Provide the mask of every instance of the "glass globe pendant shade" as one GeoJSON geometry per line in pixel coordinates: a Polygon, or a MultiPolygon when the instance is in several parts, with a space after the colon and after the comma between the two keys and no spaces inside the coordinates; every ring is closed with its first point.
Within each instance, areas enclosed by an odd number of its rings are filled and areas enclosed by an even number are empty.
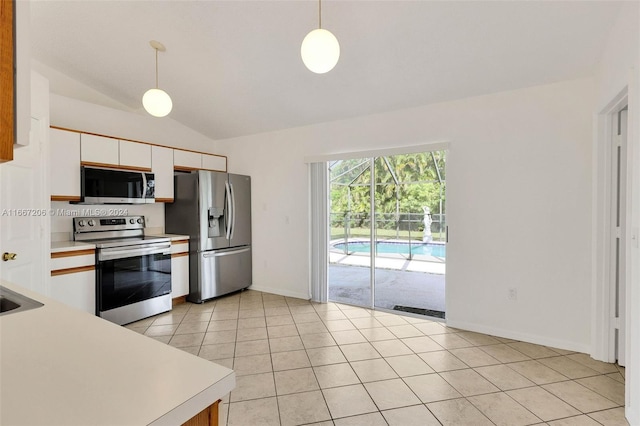
{"type": "Polygon", "coordinates": [[[303,62],[308,69],[315,73],[322,74],[327,72],[334,68],[339,59],[340,53],[340,47],[337,39],[330,31],[320,28],[309,32],[304,39],[301,46],[301,55],[303,62]]]}
{"type": "Polygon", "coordinates": [[[169,114],[172,109],[172,101],[169,95],[164,90],[153,88],[155,89],[149,89],[143,96],[142,102],[145,109],[150,115],[157,117],[163,117],[169,114]]]}

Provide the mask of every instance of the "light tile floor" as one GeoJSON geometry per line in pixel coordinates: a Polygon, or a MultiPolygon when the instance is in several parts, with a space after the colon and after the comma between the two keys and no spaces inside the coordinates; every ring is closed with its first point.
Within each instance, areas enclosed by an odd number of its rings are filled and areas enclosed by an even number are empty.
{"type": "Polygon", "coordinates": [[[624,367],[592,360],[588,355],[450,328],[442,323],[333,303],[322,304],[254,291],[246,291],[199,305],[187,303],[175,307],[171,312],[129,324],[127,328],[235,370],[238,384],[221,406],[221,424],[232,426],[275,425],[445,425],[624,425],[624,367]]]}

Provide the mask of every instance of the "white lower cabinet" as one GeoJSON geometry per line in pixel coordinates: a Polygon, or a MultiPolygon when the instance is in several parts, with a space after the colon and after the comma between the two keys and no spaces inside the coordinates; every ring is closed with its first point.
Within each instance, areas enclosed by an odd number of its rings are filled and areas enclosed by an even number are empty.
{"type": "Polygon", "coordinates": [[[82,247],[51,253],[51,278],[50,283],[49,296],[67,305],[84,311],[94,315],[96,310],[95,257],[95,248],[90,248],[82,247]]]}
{"type": "Polygon", "coordinates": [[[171,251],[171,278],[172,288],[171,297],[174,298],[189,295],[189,258],[188,254],[189,246],[188,242],[182,241],[175,242],[172,242],[171,251]]]}
{"type": "Polygon", "coordinates": [[[95,270],[84,271],[52,276],[51,279],[50,296],[55,299],[70,306],[87,312],[91,314],[95,314],[95,270]]]}

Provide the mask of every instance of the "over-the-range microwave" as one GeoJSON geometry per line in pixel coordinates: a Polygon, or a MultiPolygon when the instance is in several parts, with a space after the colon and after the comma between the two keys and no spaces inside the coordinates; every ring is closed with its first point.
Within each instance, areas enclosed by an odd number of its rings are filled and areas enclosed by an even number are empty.
{"type": "Polygon", "coordinates": [[[138,204],[155,203],[155,181],[153,173],[81,166],[81,199],[80,204],[138,204]]]}

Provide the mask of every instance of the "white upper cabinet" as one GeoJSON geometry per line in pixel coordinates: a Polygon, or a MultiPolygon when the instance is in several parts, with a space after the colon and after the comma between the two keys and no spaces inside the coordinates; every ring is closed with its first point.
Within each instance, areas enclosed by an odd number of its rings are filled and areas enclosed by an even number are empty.
{"type": "Polygon", "coordinates": [[[56,129],[50,129],[50,162],[51,184],[51,199],[55,201],[79,201],[81,185],[80,182],[80,133],[56,129]]]}
{"type": "Polygon", "coordinates": [[[173,176],[174,158],[174,150],[170,148],[155,146],[151,146],[152,168],[155,179],[155,198],[157,202],[169,202],[173,200],[174,196],[173,176]]]}
{"type": "Polygon", "coordinates": [[[119,140],[106,137],[87,134],[82,133],[81,136],[81,148],[80,152],[81,156],[81,161],[90,163],[108,165],[119,165],[119,140]]]}
{"type": "Polygon", "coordinates": [[[138,169],[152,169],[152,160],[151,145],[142,143],[120,140],[119,143],[119,165],[129,168],[138,169]]]}
{"type": "Polygon", "coordinates": [[[150,170],[152,165],[151,152],[151,145],[147,144],[82,133],[81,137],[80,154],[82,163],[91,163],[94,165],[114,166],[128,169],[141,170],[150,170]]]}
{"type": "Polygon", "coordinates": [[[226,157],[216,155],[202,154],[202,169],[226,172],[227,170],[226,157]]]}
{"type": "Polygon", "coordinates": [[[175,148],[174,153],[174,168],[178,170],[196,170],[202,168],[202,154],[195,152],[180,150],[175,148]]]}

